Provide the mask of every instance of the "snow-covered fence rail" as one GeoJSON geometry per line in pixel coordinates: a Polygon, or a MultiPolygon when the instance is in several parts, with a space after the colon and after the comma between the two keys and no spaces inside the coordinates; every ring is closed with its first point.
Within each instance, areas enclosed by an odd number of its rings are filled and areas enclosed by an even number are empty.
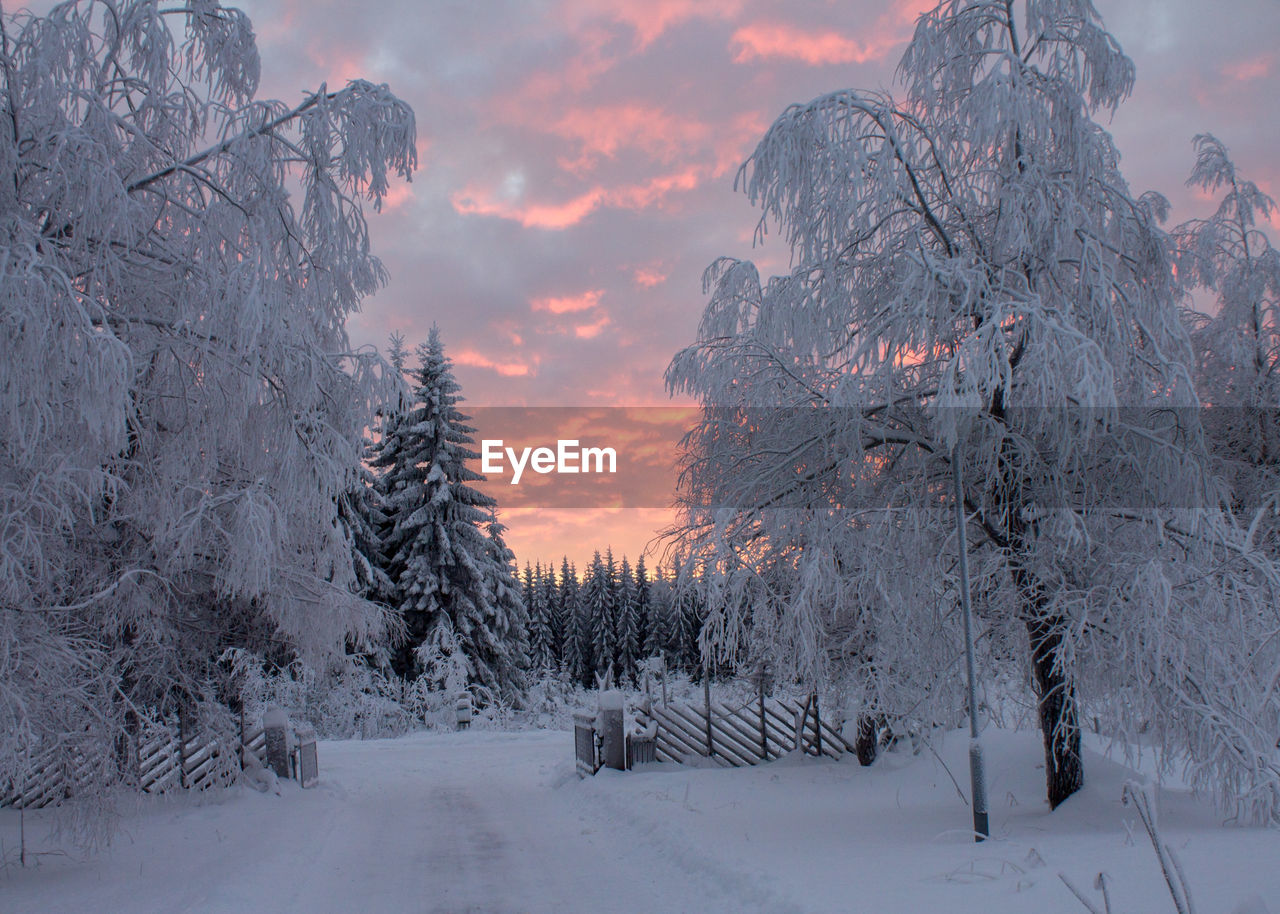
{"type": "Polygon", "coordinates": [[[752,701],[736,709],[712,701],[708,708],[682,704],[653,705],[641,717],[657,723],[656,758],[660,761],[680,761],[697,756],[711,758],[726,766],[752,766],[800,748],[807,754],[838,759],[854,749],[830,723],[821,719],[816,702],[811,698],[805,702],[773,698],[752,701]]]}
{"type": "MultiPolygon", "coordinates": [[[[176,789],[202,789],[230,784],[241,767],[239,753],[246,751],[265,761],[265,736],[261,727],[246,729],[242,726],[238,734],[202,731],[184,738],[183,729],[176,721],[144,723],[135,741],[135,749],[131,754],[138,789],[150,794],[160,794],[176,789]]],[[[0,790],[0,806],[35,808],[58,804],[75,794],[91,777],[94,760],[76,751],[68,752],[55,747],[36,757],[25,774],[0,790]]],[[[314,779],[316,769],[313,748],[310,775],[314,779]]]]}
{"type": "Polygon", "coordinates": [[[0,806],[11,806],[17,808],[35,808],[59,802],[66,797],[75,793],[76,789],[88,781],[91,774],[92,760],[78,751],[64,752],[56,748],[47,751],[36,757],[25,775],[9,784],[0,795],[0,806]]]}

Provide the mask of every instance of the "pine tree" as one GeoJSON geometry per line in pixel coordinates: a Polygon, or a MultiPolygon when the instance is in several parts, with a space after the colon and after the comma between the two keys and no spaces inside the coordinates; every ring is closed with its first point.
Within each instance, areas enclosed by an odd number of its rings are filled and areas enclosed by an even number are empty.
{"type": "Polygon", "coordinates": [[[700,676],[703,668],[702,654],[699,642],[703,618],[701,603],[696,588],[695,571],[684,558],[678,557],[672,569],[670,594],[672,599],[671,618],[671,649],[679,665],[696,678],[700,676]]]}
{"type": "Polygon", "coordinates": [[[648,656],[666,655],[669,664],[674,656],[671,647],[672,637],[670,615],[670,585],[663,569],[660,565],[655,571],[653,579],[649,587],[649,596],[650,606],[649,615],[650,621],[645,651],[648,656]]]}
{"type": "Polygon", "coordinates": [[[640,644],[637,620],[637,597],[635,580],[628,559],[624,556],[622,560],[618,580],[615,614],[616,622],[615,668],[618,682],[628,679],[634,684],[638,683],[637,664],[640,657],[640,644]]]}
{"type": "Polygon", "coordinates": [[[561,611],[561,602],[553,566],[549,563],[544,567],[540,566],[540,573],[536,578],[535,583],[540,595],[540,607],[543,613],[547,645],[548,669],[557,669],[562,662],[563,652],[564,624],[561,611]]]}
{"type": "Polygon", "coordinates": [[[616,649],[614,589],[608,567],[597,550],[583,582],[581,598],[589,642],[589,652],[586,657],[588,669],[595,675],[604,675],[612,663],[616,649]]]}
{"type": "Polygon", "coordinates": [[[540,562],[534,571],[527,562],[524,574],[524,599],[529,621],[530,666],[536,675],[541,675],[554,668],[554,653],[552,647],[552,634],[549,622],[549,606],[545,599],[544,584],[544,572],[540,562]]]}
{"type": "Polygon", "coordinates": [[[339,520],[351,545],[355,576],[353,590],[358,595],[375,602],[386,602],[392,591],[392,584],[383,567],[385,563],[382,553],[381,532],[387,519],[376,488],[376,481],[372,473],[362,465],[358,471],[358,482],[339,497],[339,520]]]}
{"type": "Polygon", "coordinates": [[[463,650],[474,663],[478,673],[477,680],[497,692],[508,703],[518,703],[527,683],[525,672],[529,665],[528,616],[521,596],[514,555],[502,536],[506,529],[491,512],[486,528],[489,564],[486,570],[486,580],[490,593],[491,617],[478,621],[474,632],[462,625],[463,650]]]}
{"type": "Polygon", "coordinates": [[[642,658],[653,656],[650,647],[651,632],[653,625],[651,599],[651,586],[643,554],[638,557],[634,570],[635,592],[635,614],[637,634],[638,656],[642,658]]]}
{"type": "Polygon", "coordinates": [[[564,668],[573,681],[589,685],[590,673],[588,640],[586,635],[576,569],[565,557],[562,563],[560,587],[560,610],[564,623],[562,650],[564,668]]]}
{"type": "Polygon", "coordinates": [[[372,467],[379,472],[379,488],[388,517],[388,528],[382,543],[389,577],[393,584],[392,605],[402,616],[406,637],[393,656],[393,669],[408,679],[422,672],[414,650],[435,639],[435,629],[444,625],[452,630],[466,659],[469,680],[502,691],[508,663],[499,661],[502,673],[492,667],[502,652],[494,643],[493,577],[497,570],[486,529],[495,502],[469,485],[481,478],[465,464],[478,456],[470,450],[472,430],[458,409],[458,389],[436,327],[432,328],[428,342],[418,348],[420,363],[409,409],[385,417],[382,438],[374,449],[372,467]]]}

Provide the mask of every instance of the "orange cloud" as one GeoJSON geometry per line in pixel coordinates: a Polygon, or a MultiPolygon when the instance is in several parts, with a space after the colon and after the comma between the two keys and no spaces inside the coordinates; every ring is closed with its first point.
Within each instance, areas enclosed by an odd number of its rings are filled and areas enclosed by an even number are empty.
{"type": "Polygon", "coordinates": [[[587,291],[575,296],[555,297],[545,297],[532,300],[531,306],[534,311],[545,311],[555,314],[573,313],[589,310],[597,306],[603,293],[601,289],[587,291]]]}
{"type": "Polygon", "coordinates": [[[633,210],[642,210],[661,203],[674,192],[692,190],[699,182],[698,169],[691,168],[671,174],[659,176],[642,183],[609,188],[597,186],[563,203],[553,204],[522,204],[516,201],[497,198],[486,190],[470,187],[452,195],[451,203],[458,214],[492,216],[518,222],[526,228],[564,229],[576,225],[597,209],[605,206],[633,210]]]}
{"type": "Polygon", "coordinates": [[[511,377],[525,377],[532,374],[532,369],[528,364],[516,361],[502,362],[496,361],[473,349],[464,349],[449,354],[455,364],[491,370],[501,375],[511,377]]]}

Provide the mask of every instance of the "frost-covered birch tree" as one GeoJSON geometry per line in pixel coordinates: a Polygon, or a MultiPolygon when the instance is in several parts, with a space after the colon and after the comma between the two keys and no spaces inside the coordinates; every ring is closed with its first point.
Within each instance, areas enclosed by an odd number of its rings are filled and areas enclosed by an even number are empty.
{"type": "Polygon", "coordinates": [[[357,483],[361,436],[379,399],[379,359],[350,347],[344,321],[387,277],[369,248],[364,206],[379,207],[394,177],[408,178],[416,163],[414,114],[385,87],[358,80],[333,90],[323,86],[292,103],[257,99],[259,61],[248,17],[213,0],[159,4],[126,0],[83,0],[56,5],[46,16],[0,13],[0,640],[0,781],[33,752],[77,743],[107,777],[125,712],[188,705],[205,690],[209,668],[220,651],[253,637],[315,659],[376,635],[383,624],[378,608],[360,598],[348,527],[337,520],[341,496],[357,483]]]}
{"type": "Polygon", "coordinates": [[[1275,412],[1280,402],[1280,256],[1259,224],[1275,211],[1275,201],[1236,169],[1223,143],[1208,134],[1195,137],[1196,162],[1188,183],[1212,193],[1223,191],[1218,208],[1210,218],[1190,220],[1176,228],[1178,277],[1190,290],[1207,293],[1209,312],[1188,311],[1196,357],[1198,391],[1207,407],[1206,432],[1231,487],[1237,513],[1249,524],[1256,515],[1255,539],[1280,555],[1274,524],[1268,522],[1280,482],[1275,472],[1280,451],[1280,423],[1275,412]]]}
{"type": "MultiPolygon", "coordinates": [[[[1210,473],[1199,422],[1189,339],[1179,321],[1162,197],[1132,194],[1119,169],[1119,153],[1097,118],[1113,115],[1133,87],[1134,68],[1087,0],[947,0],[921,17],[897,72],[902,95],[844,90],[790,108],[776,121],[738,175],[744,190],[763,209],[758,234],[777,228],[792,252],[793,270],[763,283],[751,262],[722,259],[706,272],[711,296],[695,344],[677,355],[667,374],[671,390],[696,394],[707,407],[682,478],[685,544],[783,583],[775,619],[752,629],[788,646],[786,660],[819,676],[863,675],[868,710],[907,714],[896,694],[936,694],[927,677],[956,668],[954,605],[950,459],[959,457],[988,659],[1013,652],[1034,691],[1044,743],[1048,802],[1056,807],[1084,783],[1079,731],[1082,701],[1122,739],[1144,731],[1170,761],[1189,751],[1193,778],[1243,814],[1266,820],[1280,816],[1280,774],[1273,753],[1280,703],[1262,684],[1275,668],[1274,566],[1238,530],[1210,473]]],[[[705,631],[730,653],[742,602],[729,596],[712,606],[705,631]]]]}

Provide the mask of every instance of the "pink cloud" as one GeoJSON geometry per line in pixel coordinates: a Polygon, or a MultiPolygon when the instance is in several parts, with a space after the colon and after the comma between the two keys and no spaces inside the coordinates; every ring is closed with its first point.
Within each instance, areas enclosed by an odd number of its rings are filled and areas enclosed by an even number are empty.
{"type": "Polygon", "coordinates": [[[813,66],[881,61],[899,45],[909,39],[920,14],[935,7],[935,0],[892,0],[879,16],[860,28],[858,39],[830,29],[807,31],[783,22],[759,21],[742,26],[734,32],[730,43],[738,48],[733,60],[737,63],[746,63],[759,59],[779,58],[798,61],[813,66]]]}
{"type": "Polygon", "coordinates": [[[451,202],[455,211],[462,215],[494,216],[519,223],[527,228],[564,229],[579,223],[600,205],[604,192],[601,188],[595,188],[564,203],[520,205],[516,202],[494,198],[485,190],[470,188],[451,195],[451,202]]]}
{"type": "Polygon", "coordinates": [[[734,32],[730,42],[737,47],[734,57],[735,63],[748,63],[758,59],[779,58],[799,61],[812,66],[864,62],[881,59],[897,42],[874,37],[868,42],[859,42],[830,30],[806,32],[787,24],[758,22],[744,26],[734,32]]]}
{"type": "Polygon", "coordinates": [[[615,0],[562,0],[561,13],[568,21],[577,23],[594,20],[604,20],[628,26],[634,32],[639,49],[643,50],[670,28],[694,19],[723,20],[735,18],[743,8],[743,0],[634,0],[619,2],[615,0]]]}
{"type": "Polygon", "coordinates": [[[1239,82],[1249,82],[1269,75],[1274,61],[1274,54],[1265,53],[1247,59],[1224,66],[1221,71],[1227,76],[1239,82]]]}
{"type": "Polygon", "coordinates": [[[608,314],[603,314],[594,322],[590,324],[579,325],[574,328],[574,334],[577,338],[584,339],[592,339],[598,336],[611,322],[608,314]]]}
{"type": "Polygon", "coordinates": [[[576,173],[590,169],[601,158],[614,158],[620,149],[636,148],[665,163],[672,162],[692,147],[704,144],[713,134],[713,125],[691,118],[675,116],[656,106],[626,103],[592,108],[574,108],[565,113],[551,129],[556,135],[575,141],[579,147],[577,158],[561,160],[561,166],[576,173]]]}
{"type": "Polygon", "coordinates": [[[632,270],[633,281],[639,286],[646,288],[652,288],[666,281],[668,275],[659,264],[650,265],[637,267],[632,270]]]}
{"type": "Polygon", "coordinates": [[[534,311],[545,311],[555,314],[575,313],[589,310],[597,306],[603,293],[601,289],[587,291],[575,296],[537,298],[531,301],[531,306],[534,311]]]}
{"type": "Polygon", "coordinates": [[[450,353],[450,357],[454,363],[466,366],[491,370],[503,376],[512,377],[526,377],[532,375],[532,367],[526,363],[515,361],[497,361],[473,349],[463,349],[450,353]]]}
{"type": "Polygon", "coordinates": [[[482,188],[470,187],[454,194],[450,199],[455,211],[463,215],[494,216],[519,223],[526,228],[565,229],[580,223],[595,210],[604,206],[639,211],[661,204],[674,193],[693,189],[700,183],[697,168],[689,168],[682,171],[656,177],[645,182],[614,187],[597,186],[562,203],[539,203],[523,204],[518,201],[500,199],[482,188]]]}

